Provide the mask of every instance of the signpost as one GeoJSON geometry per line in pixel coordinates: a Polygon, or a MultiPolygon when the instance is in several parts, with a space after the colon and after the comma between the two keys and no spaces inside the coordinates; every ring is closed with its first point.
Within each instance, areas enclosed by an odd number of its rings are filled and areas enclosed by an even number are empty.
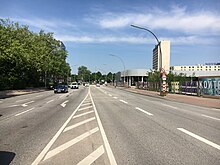
{"type": "Polygon", "coordinates": [[[162,88],[161,86],[162,89],[160,95],[162,96],[166,96],[166,73],[164,68],[161,68],[160,75],[161,73],[162,83],[162,88]]]}

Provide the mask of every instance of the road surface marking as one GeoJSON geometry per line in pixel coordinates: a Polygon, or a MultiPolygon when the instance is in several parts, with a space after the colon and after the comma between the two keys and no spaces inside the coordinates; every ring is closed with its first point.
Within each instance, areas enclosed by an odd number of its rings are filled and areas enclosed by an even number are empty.
{"type": "Polygon", "coordinates": [[[220,121],[220,119],[218,118],[213,117],[202,114],[201,116],[205,117],[216,120],[220,121]]]}
{"type": "Polygon", "coordinates": [[[89,107],[82,108],[77,111],[81,111],[94,107],[92,106],[87,106],[89,107]]]}
{"type": "Polygon", "coordinates": [[[113,96],[111,94],[107,94],[111,97],[113,96]]]}
{"type": "Polygon", "coordinates": [[[161,103],[159,104],[170,108],[177,109],[179,108],[173,106],[161,103]]]}
{"type": "Polygon", "coordinates": [[[176,128],[179,130],[197,139],[198,140],[199,140],[219,150],[220,150],[220,146],[204,138],[197,135],[182,128],[176,128]]]}
{"type": "Polygon", "coordinates": [[[209,110],[220,111],[220,109],[212,108],[209,110]]]}
{"type": "Polygon", "coordinates": [[[69,94],[64,94],[59,97],[60,98],[61,98],[68,95],[69,94]]]}
{"type": "Polygon", "coordinates": [[[29,104],[34,102],[36,101],[32,101],[22,104],[23,107],[29,106],[26,104],[29,104]]]}
{"type": "Polygon", "coordinates": [[[91,102],[87,103],[82,104],[82,106],[89,105],[91,105],[91,102]]]}
{"type": "Polygon", "coordinates": [[[49,150],[54,143],[63,131],[72,118],[78,110],[79,108],[86,99],[88,97],[88,93],[84,99],[75,110],[66,121],[61,127],[58,131],[46,146],[34,161],[32,164],[33,165],[38,165],[45,155],[49,150]]]}
{"type": "Polygon", "coordinates": [[[17,102],[20,102],[28,100],[29,99],[24,99],[20,100],[15,101],[17,102]]]}
{"type": "Polygon", "coordinates": [[[7,107],[10,108],[19,106],[21,105],[12,105],[10,106],[7,107]]]}
{"type": "Polygon", "coordinates": [[[75,128],[82,125],[92,121],[95,120],[95,117],[91,117],[93,118],[90,118],[86,120],[83,121],[71,126],[65,128],[63,132],[65,132],[75,128]]]}
{"type": "Polygon", "coordinates": [[[126,104],[127,104],[129,103],[123,100],[119,100],[122,102],[126,104]]]}
{"type": "Polygon", "coordinates": [[[44,95],[39,95],[34,97],[37,97],[35,98],[40,97],[44,95]]]}
{"type": "Polygon", "coordinates": [[[150,116],[152,116],[154,115],[138,107],[134,108],[150,116]]]}
{"type": "Polygon", "coordinates": [[[97,127],[93,129],[89,131],[88,131],[81,135],[67,142],[52,150],[48,152],[43,160],[44,161],[56,155],[72,146],[77,143],[86,138],[90,136],[100,130],[99,129],[98,127],[97,127]]]}
{"type": "Polygon", "coordinates": [[[103,140],[106,151],[111,165],[117,165],[115,158],[112,151],[106,135],[100,119],[95,105],[92,97],[90,91],[90,87],[89,89],[89,93],[94,109],[96,117],[100,130],[103,140]]]}
{"type": "Polygon", "coordinates": [[[65,107],[67,102],[69,102],[69,100],[64,101],[62,104],[59,104],[63,107],[65,107]]]}
{"type": "Polygon", "coordinates": [[[55,100],[51,100],[45,103],[47,103],[47,104],[54,101],[55,100]]]}
{"type": "Polygon", "coordinates": [[[91,103],[91,100],[87,100],[89,101],[85,101],[82,105],[84,104],[91,103]]]}
{"type": "Polygon", "coordinates": [[[73,119],[86,115],[94,112],[93,110],[88,112],[87,112],[74,116],[73,119]]]}
{"type": "Polygon", "coordinates": [[[19,113],[13,116],[18,116],[23,114],[34,109],[35,108],[30,108],[32,109],[29,109],[20,113],[19,113]]]}
{"type": "Polygon", "coordinates": [[[104,154],[104,149],[103,145],[101,146],[85,158],[76,165],[86,165],[84,164],[89,165],[91,164],[95,161],[103,154],[104,154]]]}
{"type": "Polygon", "coordinates": [[[118,99],[118,97],[113,97],[114,99],[118,99]]]}

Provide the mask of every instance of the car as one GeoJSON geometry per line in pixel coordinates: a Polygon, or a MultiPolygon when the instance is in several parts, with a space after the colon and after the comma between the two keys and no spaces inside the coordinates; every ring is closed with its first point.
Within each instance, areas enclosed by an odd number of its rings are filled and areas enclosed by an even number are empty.
{"type": "Polygon", "coordinates": [[[85,83],[85,87],[89,87],[89,83],[85,83]]]}
{"type": "Polygon", "coordinates": [[[100,84],[98,83],[97,82],[96,87],[100,87],[100,84]]]}
{"type": "Polygon", "coordinates": [[[79,89],[79,86],[77,82],[73,82],[70,86],[71,89],[79,89]]]}
{"type": "Polygon", "coordinates": [[[54,93],[67,93],[68,91],[68,86],[66,85],[59,85],[54,88],[54,93]]]}

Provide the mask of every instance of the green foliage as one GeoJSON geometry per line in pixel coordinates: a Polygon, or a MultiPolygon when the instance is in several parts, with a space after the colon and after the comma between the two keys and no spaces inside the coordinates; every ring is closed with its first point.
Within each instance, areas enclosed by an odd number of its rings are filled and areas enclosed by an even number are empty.
{"type": "Polygon", "coordinates": [[[0,83],[0,90],[9,89],[16,89],[28,87],[33,87],[42,86],[45,82],[49,83],[51,81],[57,81],[60,79],[66,79],[70,74],[70,67],[68,63],[66,63],[67,51],[62,48],[61,42],[54,39],[52,33],[45,33],[41,30],[38,34],[30,31],[27,26],[21,26],[17,23],[12,22],[8,19],[4,20],[0,18],[0,83]]]}

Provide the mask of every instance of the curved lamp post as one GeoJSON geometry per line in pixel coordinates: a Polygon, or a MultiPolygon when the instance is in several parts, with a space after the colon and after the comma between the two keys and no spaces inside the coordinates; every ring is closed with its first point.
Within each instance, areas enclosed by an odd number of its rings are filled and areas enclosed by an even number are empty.
{"type": "Polygon", "coordinates": [[[125,87],[125,65],[123,60],[121,60],[123,59],[118,56],[113,54],[109,54],[109,55],[117,58],[122,62],[124,70],[124,83],[123,81],[124,85],[125,87]]]}
{"type": "MultiPolygon", "coordinates": [[[[161,43],[158,39],[157,37],[153,32],[146,28],[140,27],[135,25],[131,25],[132,27],[137,28],[143,30],[145,30],[151,33],[155,38],[158,44],[160,51],[160,60],[159,71],[161,71],[162,67],[162,54],[161,47],[160,43],[161,43]]],[[[160,94],[161,92],[161,79],[160,81],[160,94]]],[[[165,93],[164,91],[163,94],[160,95],[163,95],[164,97],[165,93]]]]}

